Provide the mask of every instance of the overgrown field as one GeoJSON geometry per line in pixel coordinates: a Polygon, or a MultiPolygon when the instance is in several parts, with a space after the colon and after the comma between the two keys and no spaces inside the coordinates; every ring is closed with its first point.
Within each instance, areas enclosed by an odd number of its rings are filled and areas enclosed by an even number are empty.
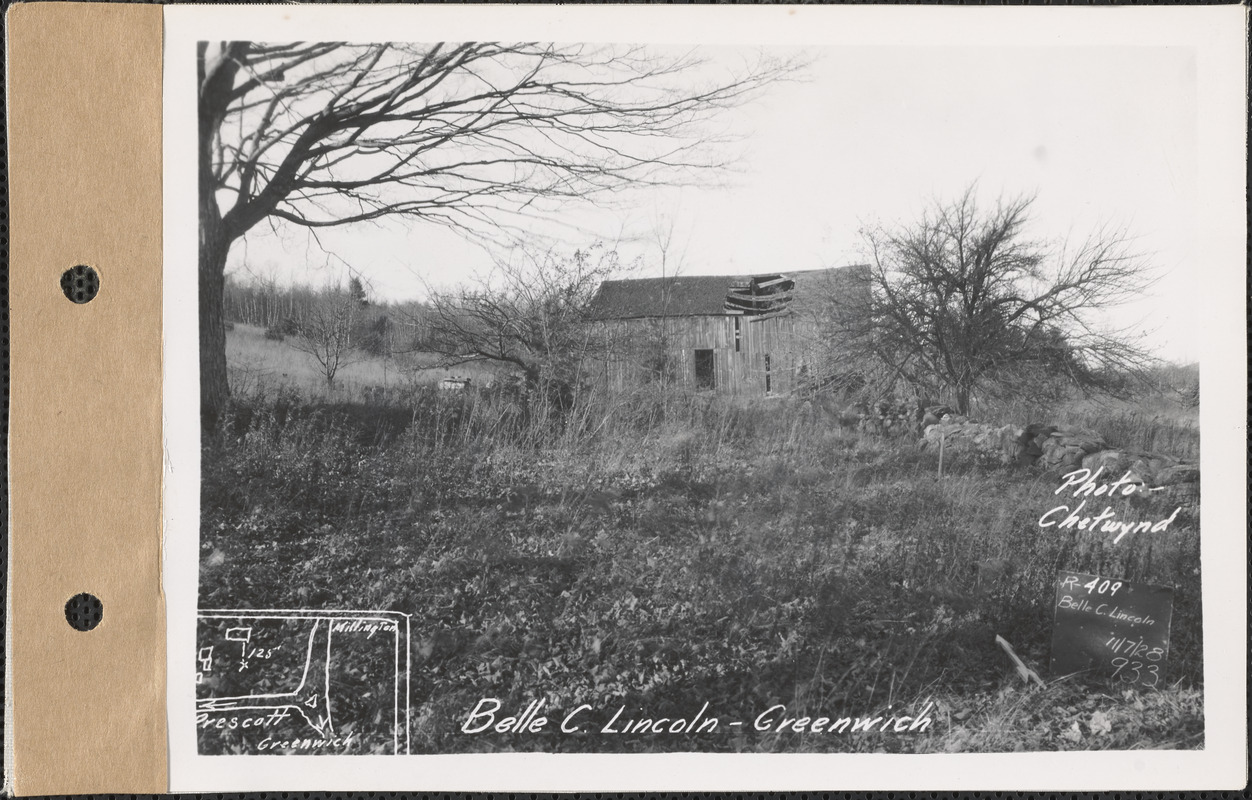
{"type": "Polygon", "coordinates": [[[380,395],[416,385],[433,385],[445,378],[470,378],[477,386],[496,380],[496,374],[488,368],[473,364],[441,369],[434,354],[415,353],[383,358],[355,350],[337,375],[333,386],[328,387],[323,374],[311,356],[292,347],[289,342],[267,338],[266,329],[236,322],[227,333],[227,353],[231,384],[236,393],[252,397],[279,393],[329,401],[349,399],[376,401],[380,395]]]}
{"type": "MultiPolygon", "coordinates": [[[[448,393],[417,387],[377,403],[311,401],[282,391],[243,396],[203,445],[201,607],[221,608],[390,609],[413,615],[412,747],[415,753],[508,749],[555,751],[865,751],[910,752],[1203,747],[1198,503],[1188,500],[1168,532],[1132,534],[1114,544],[1112,535],[1039,528],[1039,515],[1065,501],[1055,476],[954,455],[938,478],[936,453],[918,450],[914,439],[886,439],[838,427],[823,404],[786,398],[745,401],[674,393],[643,393],[563,420],[499,393],[448,393]],[[1057,570],[1068,569],[1175,587],[1166,687],[1132,690],[1112,680],[1050,679],[1047,671],[1057,570]],[[757,715],[781,704],[787,718],[918,714],[928,703],[932,724],[914,732],[805,733],[755,730],[757,715]],[[485,697],[500,700],[502,717],[542,698],[550,724],[538,733],[461,732],[471,710],[485,697]],[[717,729],[676,733],[601,733],[612,718],[691,719],[706,702],[717,729]],[[1029,689],[995,640],[1005,638],[1048,685],[1029,689]],[[585,704],[579,733],[561,733],[558,721],[585,704]]],[[[1083,407],[1069,421],[1097,429],[1113,444],[1198,456],[1198,427],[1180,415],[1167,419],[1124,406],[1116,410],[1083,407]]],[[[1110,501],[1124,520],[1168,517],[1178,498],[1137,495],[1110,501]]]]}

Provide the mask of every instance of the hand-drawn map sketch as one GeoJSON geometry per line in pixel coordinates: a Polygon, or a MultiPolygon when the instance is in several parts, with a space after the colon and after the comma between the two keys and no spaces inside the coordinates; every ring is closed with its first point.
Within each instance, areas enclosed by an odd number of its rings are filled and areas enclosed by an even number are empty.
{"type": "Polygon", "coordinates": [[[202,750],[223,754],[298,754],[407,753],[409,745],[409,616],[397,612],[309,611],[287,610],[247,611],[205,610],[199,613],[196,688],[197,724],[202,750]]]}

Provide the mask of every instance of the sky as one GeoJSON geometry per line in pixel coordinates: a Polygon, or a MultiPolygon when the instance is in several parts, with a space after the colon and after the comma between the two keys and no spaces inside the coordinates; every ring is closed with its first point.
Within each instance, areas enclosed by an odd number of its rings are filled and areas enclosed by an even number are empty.
{"type": "MultiPolygon", "coordinates": [[[[859,231],[868,224],[903,225],[916,219],[929,202],[954,199],[972,184],[984,206],[1002,196],[1035,195],[1029,238],[1048,243],[1079,240],[1106,225],[1127,231],[1132,250],[1153,266],[1157,281],[1138,302],[1109,313],[1110,325],[1140,327],[1146,344],[1161,356],[1181,363],[1197,360],[1197,138],[1195,53],[1184,47],[831,47],[805,50],[813,60],[801,81],[774,86],[721,121],[738,138],[734,169],[706,186],[622,192],[600,208],[574,203],[561,217],[569,249],[599,240],[614,245],[639,278],[661,274],[655,231],[673,226],[670,269],[678,262],[684,274],[736,274],[811,269],[865,261],[859,231]]],[[[318,231],[316,240],[305,229],[257,227],[232,250],[231,271],[314,285],[341,279],[349,263],[381,300],[410,300],[489,271],[493,257],[479,245],[436,225],[399,220],[318,231]]],[[[714,51],[713,58],[736,54],[714,51]]]]}

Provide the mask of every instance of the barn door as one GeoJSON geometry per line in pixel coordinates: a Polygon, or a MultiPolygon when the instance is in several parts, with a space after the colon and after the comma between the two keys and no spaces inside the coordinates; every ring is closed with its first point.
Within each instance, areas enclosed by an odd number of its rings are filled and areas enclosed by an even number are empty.
{"type": "Polygon", "coordinates": [[[716,382],[714,350],[710,349],[696,349],[695,354],[695,381],[697,390],[716,388],[716,382]]]}

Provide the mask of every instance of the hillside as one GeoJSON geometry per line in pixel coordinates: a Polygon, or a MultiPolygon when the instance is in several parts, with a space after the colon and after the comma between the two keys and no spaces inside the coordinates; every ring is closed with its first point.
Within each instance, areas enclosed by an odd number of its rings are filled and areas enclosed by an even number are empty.
{"type": "Polygon", "coordinates": [[[408,353],[386,358],[376,357],[360,351],[354,351],[348,364],[339,370],[334,387],[328,388],[319,366],[312,356],[295,348],[287,341],[267,338],[264,328],[236,322],[227,333],[227,359],[232,390],[243,397],[258,392],[290,392],[302,397],[353,400],[363,398],[368,387],[386,391],[435,384],[446,378],[469,378],[477,385],[486,385],[497,379],[500,372],[488,366],[471,364],[448,368],[437,367],[438,356],[431,353],[408,353]]]}

